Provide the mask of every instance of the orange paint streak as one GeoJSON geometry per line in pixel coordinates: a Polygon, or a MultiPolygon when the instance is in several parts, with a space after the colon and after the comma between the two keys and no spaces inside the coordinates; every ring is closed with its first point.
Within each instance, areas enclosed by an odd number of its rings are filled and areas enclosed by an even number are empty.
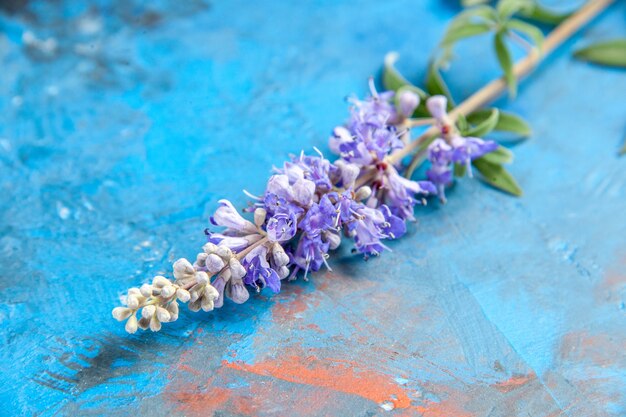
{"type": "Polygon", "coordinates": [[[497,389],[502,392],[507,393],[516,389],[526,384],[527,383],[536,379],[536,376],[534,372],[529,373],[531,374],[525,375],[516,375],[504,381],[499,382],[493,385],[497,389]]]}
{"type": "Polygon", "coordinates": [[[228,368],[264,376],[268,376],[290,382],[325,388],[344,393],[358,396],[380,404],[386,401],[392,402],[395,408],[410,408],[411,402],[406,392],[386,375],[367,370],[357,370],[355,363],[332,360],[320,360],[314,357],[303,358],[296,356],[287,356],[275,361],[268,360],[254,364],[247,364],[239,362],[232,363],[224,361],[223,365],[228,368]]]}

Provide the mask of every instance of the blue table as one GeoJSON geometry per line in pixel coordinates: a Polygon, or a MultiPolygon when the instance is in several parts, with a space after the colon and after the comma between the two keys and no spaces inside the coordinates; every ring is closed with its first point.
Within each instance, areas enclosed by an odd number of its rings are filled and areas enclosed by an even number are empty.
{"type": "MultiPolygon", "coordinates": [[[[123,290],[169,268],[175,258],[193,256],[204,241],[203,229],[219,198],[228,198],[241,207],[247,202],[240,189],[261,192],[272,165],[281,164],[289,152],[326,150],[329,131],[347,117],[346,94],[365,94],[367,77],[378,73],[386,51],[401,52],[400,69],[417,83],[446,23],[457,11],[456,2],[426,1],[205,2],[185,1],[2,2],[0,45],[0,231],[1,415],[86,415],[357,416],[382,415],[467,416],[624,416],[626,409],[626,163],[616,152],[624,135],[626,80],[624,72],[599,68],[571,59],[571,47],[624,34],[624,2],[611,8],[552,57],[521,86],[518,101],[501,100],[498,105],[525,116],[535,129],[532,138],[516,147],[512,170],[526,193],[518,199],[493,191],[477,181],[464,180],[449,192],[449,203],[418,210],[418,223],[382,257],[365,262],[345,248],[332,258],[333,271],[287,285],[277,297],[264,292],[243,306],[228,305],[211,313],[182,313],[180,320],[158,333],[128,334],[109,315],[123,290]]],[[[446,76],[457,98],[465,97],[499,73],[486,39],[461,44],[458,59],[446,76]]]]}

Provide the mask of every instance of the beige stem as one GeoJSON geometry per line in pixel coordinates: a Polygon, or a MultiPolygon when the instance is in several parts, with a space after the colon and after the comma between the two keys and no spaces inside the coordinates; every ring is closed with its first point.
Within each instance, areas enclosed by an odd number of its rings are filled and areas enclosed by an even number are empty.
{"type": "MultiPolygon", "coordinates": [[[[553,30],[545,39],[541,54],[535,49],[515,64],[513,71],[517,79],[521,79],[532,71],[538,64],[578,30],[616,0],[590,0],[579,10],[553,30]]],[[[507,88],[506,80],[502,77],[489,83],[469,97],[450,112],[450,116],[453,121],[460,115],[466,115],[481,108],[501,95],[507,88]]],[[[438,127],[432,126],[418,138],[402,149],[394,153],[388,157],[389,162],[394,163],[412,153],[427,137],[438,134],[438,127]]]]}

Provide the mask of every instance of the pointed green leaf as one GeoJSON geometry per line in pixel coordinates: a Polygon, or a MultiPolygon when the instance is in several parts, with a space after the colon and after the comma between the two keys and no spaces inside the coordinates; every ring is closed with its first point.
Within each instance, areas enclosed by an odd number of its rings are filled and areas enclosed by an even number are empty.
{"type": "Polygon", "coordinates": [[[494,108],[493,108],[490,115],[485,119],[477,125],[469,128],[464,134],[466,136],[483,137],[489,133],[494,129],[498,122],[499,116],[499,110],[494,108]]]}
{"type": "MultiPolygon", "coordinates": [[[[528,123],[519,116],[518,115],[500,110],[498,121],[493,131],[507,132],[522,137],[526,137],[531,135],[532,131],[528,123]]],[[[474,112],[468,115],[467,118],[468,122],[474,125],[478,125],[487,119],[492,113],[492,109],[482,109],[474,112]]]]}
{"type": "Polygon", "coordinates": [[[519,15],[531,20],[541,23],[551,25],[557,25],[569,17],[573,13],[560,13],[552,11],[539,4],[536,0],[534,6],[534,7],[520,10],[519,15]]]}
{"type": "Polygon", "coordinates": [[[528,36],[537,47],[537,48],[541,49],[543,43],[544,37],[543,33],[540,29],[533,25],[518,19],[512,19],[505,25],[508,29],[516,31],[528,36]]]}
{"type": "Polygon", "coordinates": [[[517,87],[517,83],[515,75],[513,71],[513,62],[509,51],[504,41],[502,31],[494,36],[494,45],[498,61],[504,73],[504,77],[508,87],[510,96],[515,98],[517,87]]]}
{"type": "Polygon", "coordinates": [[[478,35],[489,32],[491,30],[492,26],[486,23],[467,23],[460,25],[451,25],[448,29],[441,43],[441,47],[449,47],[458,41],[462,39],[478,35]]]}
{"type": "Polygon", "coordinates": [[[533,6],[533,0],[500,0],[496,7],[498,14],[501,19],[505,20],[512,16],[512,15],[521,11],[531,9],[533,6]]]}
{"type": "Polygon", "coordinates": [[[575,52],[574,56],[579,59],[602,65],[626,68],[626,38],[622,39],[617,39],[595,43],[585,48],[580,49],[575,52]]]}
{"type": "Polygon", "coordinates": [[[384,88],[387,90],[397,91],[400,87],[407,85],[411,85],[411,83],[399,73],[395,67],[395,64],[399,57],[399,54],[395,52],[389,52],[384,59],[383,75],[382,80],[384,88]]]}
{"type": "Polygon", "coordinates": [[[513,153],[508,149],[500,145],[496,150],[486,154],[481,158],[484,160],[496,164],[508,164],[513,162],[513,153]]]}
{"type": "Polygon", "coordinates": [[[466,132],[469,128],[470,127],[467,120],[465,116],[461,114],[460,113],[457,117],[456,124],[460,132],[466,132]]]}
{"type": "Polygon", "coordinates": [[[428,71],[425,83],[425,87],[430,95],[445,95],[448,99],[448,107],[451,108],[455,106],[454,101],[451,94],[449,89],[446,84],[440,72],[435,63],[431,61],[428,71]]]}
{"type": "Polygon", "coordinates": [[[522,196],[522,190],[510,173],[501,165],[492,163],[481,158],[473,160],[472,164],[482,175],[482,179],[487,183],[500,190],[516,196],[522,196]]]}

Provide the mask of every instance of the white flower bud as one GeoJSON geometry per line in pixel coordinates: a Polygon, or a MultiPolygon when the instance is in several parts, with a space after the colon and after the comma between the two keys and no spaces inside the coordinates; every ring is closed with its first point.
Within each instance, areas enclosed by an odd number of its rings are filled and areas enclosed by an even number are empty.
{"type": "Polygon", "coordinates": [[[133,315],[132,316],[131,315],[126,323],[125,328],[125,330],[130,334],[134,334],[137,330],[138,326],[138,322],[136,317],[137,316],[133,315]]]}
{"type": "Polygon", "coordinates": [[[168,285],[164,287],[163,287],[160,295],[164,298],[169,298],[172,296],[176,293],[176,287],[175,287],[172,285],[168,285]]]}
{"type": "Polygon", "coordinates": [[[200,300],[196,300],[194,301],[189,303],[188,306],[189,310],[196,312],[200,310],[201,306],[200,300]]]}
{"type": "Polygon", "coordinates": [[[216,254],[212,254],[207,256],[206,261],[206,267],[209,272],[213,273],[213,274],[218,272],[222,269],[224,268],[225,264],[221,257],[216,254]]]}
{"type": "Polygon", "coordinates": [[[284,279],[288,277],[290,273],[290,271],[288,267],[286,266],[281,266],[277,271],[277,273],[280,279],[284,279]]]}
{"type": "Polygon", "coordinates": [[[156,314],[159,321],[164,322],[169,322],[171,318],[171,316],[167,309],[166,309],[162,307],[157,307],[156,310],[156,314]]]}
{"type": "Polygon", "coordinates": [[[198,271],[195,276],[196,280],[197,283],[201,285],[206,284],[208,284],[209,281],[209,277],[207,273],[203,271],[198,271]]]}
{"type": "Polygon", "coordinates": [[[240,262],[239,260],[234,257],[230,259],[229,264],[229,269],[231,272],[231,276],[236,279],[240,279],[244,277],[245,276],[247,271],[246,270],[240,262]]]}
{"type": "Polygon", "coordinates": [[[171,302],[167,307],[168,312],[170,313],[171,317],[170,321],[174,321],[177,319],[179,312],[179,308],[178,303],[174,302],[171,302]]]}
{"type": "Polygon", "coordinates": [[[356,191],[355,196],[355,200],[357,201],[361,201],[366,199],[370,197],[372,192],[371,188],[368,186],[362,186],[356,191]]]}
{"type": "Polygon", "coordinates": [[[219,297],[219,293],[216,288],[215,288],[211,285],[207,285],[204,290],[204,298],[208,298],[213,300],[218,298],[219,297]]]}
{"type": "Polygon", "coordinates": [[[264,208],[258,207],[254,212],[254,221],[255,225],[259,227],[263,225],[266,219],[267,213],[267,212],[264,208]]]}
{"type": "Polygon", "coordinates": [[[188,302],[190,300],[191,296],[189,292],[190,291],[184,290],[186,289],[179,288],[176,292],[177,299],[184,303],[188,302]]]}
{"type": "Polygon", "coordinates": [[[202,310],[206,312],[210,311],[214,309],[214,301],[212,298],[208,297],[203,297],[201,302],[201,306],[202,310]]]}
{"type": "Polygon", "coordinates": [[[202,268],[203,267],[206,265],[206,261],[208,254],[204,252],[202,252],[197,254],[195,265],[202,268]]]}
{"type": "Polygon", "coordinates": [[[152,318],[156,311],[156,307],[153,305],[147,305],[149,306],[144,307],[141,312],[142,316],[143,317],[147,319],[152,318]]]}
{"type": "Polygon", "coordinates": [[[163,287],[167,285],[171,285],[171,282],[166,278],[162,276],[155,276],[153,279],[152,284],[154,287],[159,288],[163,287]]]}
{"type": "Polygon", "coordinates": [[[161,323],[156,316],[153,316],[150,321],[150,330],[154,332],[159,331],[161,328],[161,323]]]}
{"type": "Polygon", "coordinates": [[[184,258],[179,258],[173,265],[173,274],[176,279],[179,280],[191,277],[194,274],[195,270],[191,264],[188,260],[184,258]]]}
{"type": "Polygon", "coordinates": [[[127,305],[129,308],[134,310],[138,308],[139,306],[139,300],[137,296],[135,295],[128,295],[126,301],[127,305]]]}
{"type": "Polygon", "coordinates": [[[229,247],[223,246],[218,246],[216,251],[214,252],[223,259],[227,260],[231,258],[232,256],[232,252],[229,247]]]}
{"type": "Polygon", "coordinates": [[[405,117],[411,117],[413,113],[419,104],[420,100],[419,96],[415,93],[411,91],[404,90],[400,95],[398,99],[398,106],[401,114],[405,117]]]}
{"type": "Polygon", "coordinates": [[[207,254],[211,254],[216,252],[218,247],[213,243],[209,242],[202,246],[203,251],[207,254]]]}
{"type": "Polygon", "coordinates": [[[428,110],[432,116],[440,122],[447,117],[446,107],[447,109],[447,97],[440,95],[435,95],[437,96],[432,96],[427,100],[426,105],[428,110]]]}
{"type": "Polygon", "coordinates": [[[132,310],[128,308],[124,307],[117,307],[112,310],[112,315],[116,320],[121,321],[125,320],[126,319],[131,316],[132,312],[132,310]]]}
{"type": "Polygon", "coordinates": [[[279,267],[289,264],[289,258],[282,247],[279,243],[275,243],[272,247],[272,254],[275,265],[279,267]]]}
{"type": "Polygon", "coordinates": [[[149,284],[143,284],[140,288],[140,292],[142,296],[147,297],[153,296],[152,295],[153,287],[149,284]]]}
{"type": "Polygon", "coordinates": [[[141,295],[139,288],[133,287],[129,289],[128,290],[128,295],[133,295],[137,296],[141,295]]]}

